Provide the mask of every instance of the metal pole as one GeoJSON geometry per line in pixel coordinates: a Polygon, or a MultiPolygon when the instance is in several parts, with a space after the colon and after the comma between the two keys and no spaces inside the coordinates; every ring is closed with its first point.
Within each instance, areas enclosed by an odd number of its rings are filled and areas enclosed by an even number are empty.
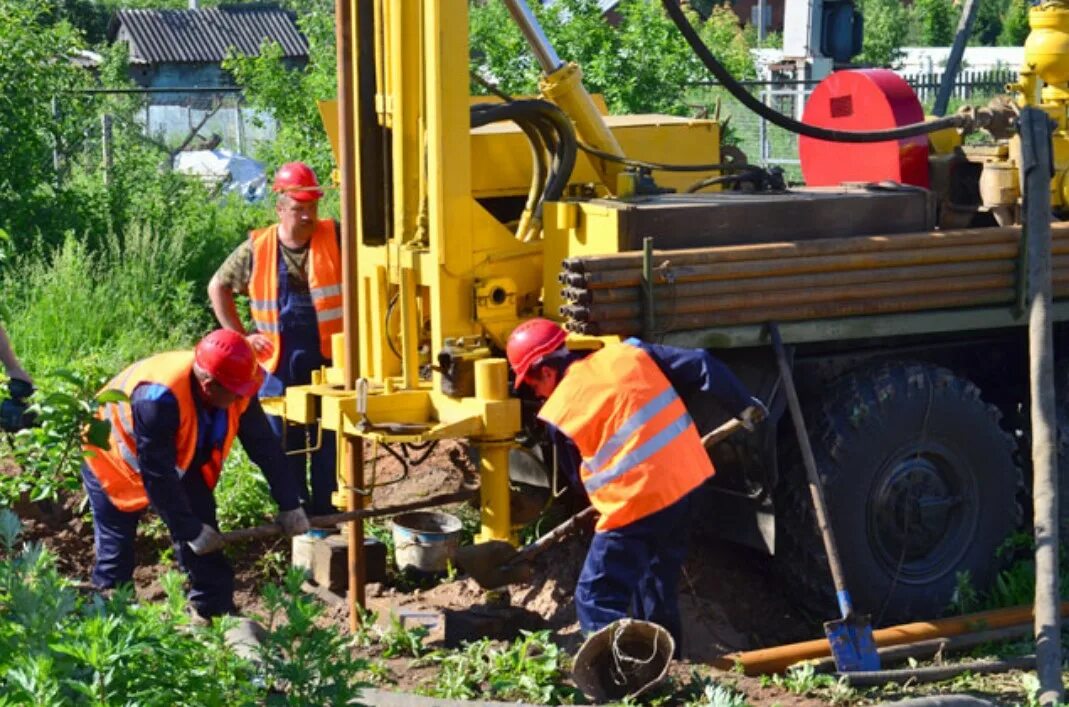
{"type": "MultiPolygon", "coordinates": [[[[341,226],[343,266],[343,327],[345,338],[343,365],[345,390],[352,390],[359,371],[358,268],[357,258],[358,246],[356,230],[357,217],[356,202],[355,103],[353,75],[353,0],[335,0],[339,129],[339,172],[341,179],[341,226]]],[[[355,633],[361,622],[360,610],[365,604],[365,586],[366,576],[363,520],[350,522],[348,535],[349,629],[355,633]]],[[[357,491],[363,488],[363,438],[343,436],[342,448],[347,469],[347,510],[355,511],[363,508],[364,498],[357,491]]]]}
{"type": "Polygon", "coordinates": [[[505,4],[547,76],[561,67],[563,63],[555,51],[545,34],[537,19],[524,0],[505,0],[505,4]]]}
{"type": "MultiPolygon", "coordinates": [[[[60,145],[58,135],[58,130],[54,139],[52,158],[55,181],[58,187],[59,181],[59,174],[61,166],[60,145]]],[[[57,96],[53,95],[51,99],[51,116],[54,123],[58,123],[59,117],[59,109],[57,96]]]]}
{"type": "Polygon", "coordinates": [[[239,97],[235,102],[235,122],[237,150],[239,154],[246,155],[246,138],[241,103],[242,99],[239,97]]]}
{"type": "Polygon", "coordinates": [[[1036,581],[1035,610],[1036,669],[1040,684],[1039,704],[1046,705],[1061,703],[1063,694],[1060,635],[1058,547],[1059,542],[1056,440],[1057,423],[1053,365],[1051,270],[1051,208],[1050,204],[1051,158],[1051,128],[1047,114],[1035,108],[1024,108],[1020,114],[1021,162],[1019,166],[1021,176],[1028,261],[1030,380],[1033,476],[1033,492],[1036,581]]]}
{"type": "Polygon", "coordinates": [[[112,140],[113,136],[112,131],[112,116],[106,113],[101,116],[102,142],[102,159],[104,171],[104,183],[106,187],[110,186],[113,166],[112,140]]]}
{"type": "Polygon", "coordinates": [[[758,0],[757,6],[758,10],[758,46],[763,46],[766,29],[765,24],[766,0],[758,0]]]}
{"type": "Polygon", "coordinates": [[[942,79],[933,109],[933,116],[945,116],[950,96],[958,73],[961,59],[970,34],[979,4],[978,0],[965,0],[955,38],[942,75],[942,79]]]}

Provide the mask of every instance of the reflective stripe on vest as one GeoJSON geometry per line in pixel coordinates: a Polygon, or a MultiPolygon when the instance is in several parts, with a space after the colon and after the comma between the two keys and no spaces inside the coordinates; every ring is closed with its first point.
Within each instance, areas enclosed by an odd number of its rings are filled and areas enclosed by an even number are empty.
{"type": "MultiPolygon", "coordinates": [[[[157,384],[167,389],[178,403],[179,425],[175,438],[175,471],[181,479],[190,469],[197,451],[199,421],[191,379],[192,375],[193,353],[188,351],[160,354],[131,365],[105,386],[103,390],[118,389],[130,397],[141,384],[157,384]]],[[[86,464],[96,477],[114,505],[121,510],[129,512],[143,510],[148,504],[136,448],[136,439],[130,402],[114,402],[101,406],[96,416],[111,423],[108,450],[88,445],[82,446],[87,454],[86,464]]],[[[227,429],[220,448],[213,448],[208,459],[199,470],[209,488],[215,488],[223,462],[231,447],[241,418],[251,399],[243,397],[227,408],[227,429]]]]}
{"type": "Polygon", "coordinates": [[[572,364],[538,415],[574,441],[583,459],[580,474],[592,503],[601,515],[597,529],[601,532],[626,525],[674,504],[715,472],[682,400],[652,358],[639,346],[627,343],[606,347],[572,364]]]}
{"type": "MultiPolygon", "coordinates": [[[[315,308],[321,355],[327,359],[331,359],[331,336],[342,331],[342,292],[341,261],[334,221],[325,219],[318,221],[310,241],[307,266],[309,291],[315,308]]],[[[282,349],[278,294],[278,261],[279,253],[278,224],[250,233],[253,255],[253,267],[249,288],[251,314],[258,331],[273,343],[273,354],[260,360],[264,368],[273,373],[277,370],[282,349]]]]}

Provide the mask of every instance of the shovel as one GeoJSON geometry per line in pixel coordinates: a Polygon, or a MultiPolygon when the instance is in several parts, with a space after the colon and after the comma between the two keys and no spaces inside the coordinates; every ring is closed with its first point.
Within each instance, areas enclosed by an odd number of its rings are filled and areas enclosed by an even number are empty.
{"type": "Polygon", "coordinates": [[[880,664],[869,616],[855,614],[832,531],[826,506],[820,477],[816,465],[793,379],[778,327],[774,322],[769,322],[769,328],[780,374],[807,474],[816,517],[827,555],[842,619],[825,622],[824,627],[837,670],[842,672],[879,670],[880,664]]]}
{"type": "MultiPolygon", "coordinates": [[[[531,572],[529,562],[547,549],[568,536],[583,520],[594,515],[594,508],[590,506],[572,516],[530,544],[518,550],[508,542],[496,540],[460,547],[453,558],[456,564],[486,590],[528,580],[531,572]]],[[[745,426],[737,419],[732,419],[702,437],[703,446],[709,448],[745,426]]],[[[759,421],[755,416],[750,416],[753,421],[759,421]]]]}

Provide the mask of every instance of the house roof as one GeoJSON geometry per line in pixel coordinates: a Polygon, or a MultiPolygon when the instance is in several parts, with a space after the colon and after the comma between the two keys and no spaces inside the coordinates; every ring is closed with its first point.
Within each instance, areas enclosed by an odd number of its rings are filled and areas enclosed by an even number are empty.
{"type": "Polygon", "coordinates": [[[231,47],[248,56],[258,55],[260,46],[267,38],[281,45],[284,57],[305,57],[308,53],[307,41],[299,31],[291,14],[279,8],[270,6],[245,5],[226,7],[179,10],[121,9],[112,19],[108,33],[109,41],[129,41],[131,63],[216,63],[224,59],[231,47]]]}

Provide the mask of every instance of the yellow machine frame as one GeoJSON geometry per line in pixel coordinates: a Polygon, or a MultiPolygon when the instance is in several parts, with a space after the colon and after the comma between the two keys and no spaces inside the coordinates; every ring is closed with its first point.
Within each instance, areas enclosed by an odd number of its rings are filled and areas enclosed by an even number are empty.
{"type": "MultiPolygon", "coordinates": [[[[292,422],[305,425],[320,420],[326,429],[387,443],[467,437],[478,450],[481,491],[481,539],[515,540],[509,509],[508,454],[520,429],[520,403],[509,395],[507,362],[490,354],[503,348],[508,335],[519,322],[541,313],[543,292],[556,291],[556,267],[543,268],[544,239],[519,239],[511,224],[500,223],[478,200],[525,194],[533,164],[522,131],[509,123],[470,128],[470,105],[485,99],[469,96],[468,16],[465,0],[383,0],[374,3],[375,32],[360,31],[359,12],[351,12],[352,76],[359,76],[358,56],[373,56],[377,90],[373,99],[352,86],[355,116],[368,115],[359,102],[373,100],[376,127],[390,134],[390,187],[392,215],[388,233],[366,233],[356,226],[356,277],[345,283],[346,307],[353,307],[358,330],[334,338],[334,367],[320,372],[312,385],[287,388],[283,405],[274,408],[292,422]],[[444,393],[440,370],[428,381],[422,374],[445,346],[474,366],[474,391],[461,397],[444,393]],[[359,381],[346,381],[341,364],[347,339],[359,346],[359,381]],[[368,36],[374,37],[374,47],[359,45],[368,36]]],[[[584,90],[578,65],[564,64],[544,78],[539,89],[568,113],[581,140],[607,152],[637,154],[646,159],[678,163],[716,163],[719,158],[719,127],[715,121],[662,116],[603,116],[604,104],[584,90]]],[[[601,195],[627,188],[619,164],[581,155],[572,176],[573,184],[596,184],[601,195]]],[[[320,110],[340,164],[344,148],[355,164],[362,164],[359,141],[343,146],[337,102],[324,102],[320,110]]],[[[667,175],[662,184],[679,188],[716,172],[667,175]]],[[[575,213],[546,204],[546,213],[563,220],[575,213]]],[[[348,461],[339,455],[339,479],[344,479],[348,461]]],[[[358,197],[352,206],[358,215],[363,207],[358,197]]],[[[553,223],[554,233],[569,224],[553,223]]]]}

